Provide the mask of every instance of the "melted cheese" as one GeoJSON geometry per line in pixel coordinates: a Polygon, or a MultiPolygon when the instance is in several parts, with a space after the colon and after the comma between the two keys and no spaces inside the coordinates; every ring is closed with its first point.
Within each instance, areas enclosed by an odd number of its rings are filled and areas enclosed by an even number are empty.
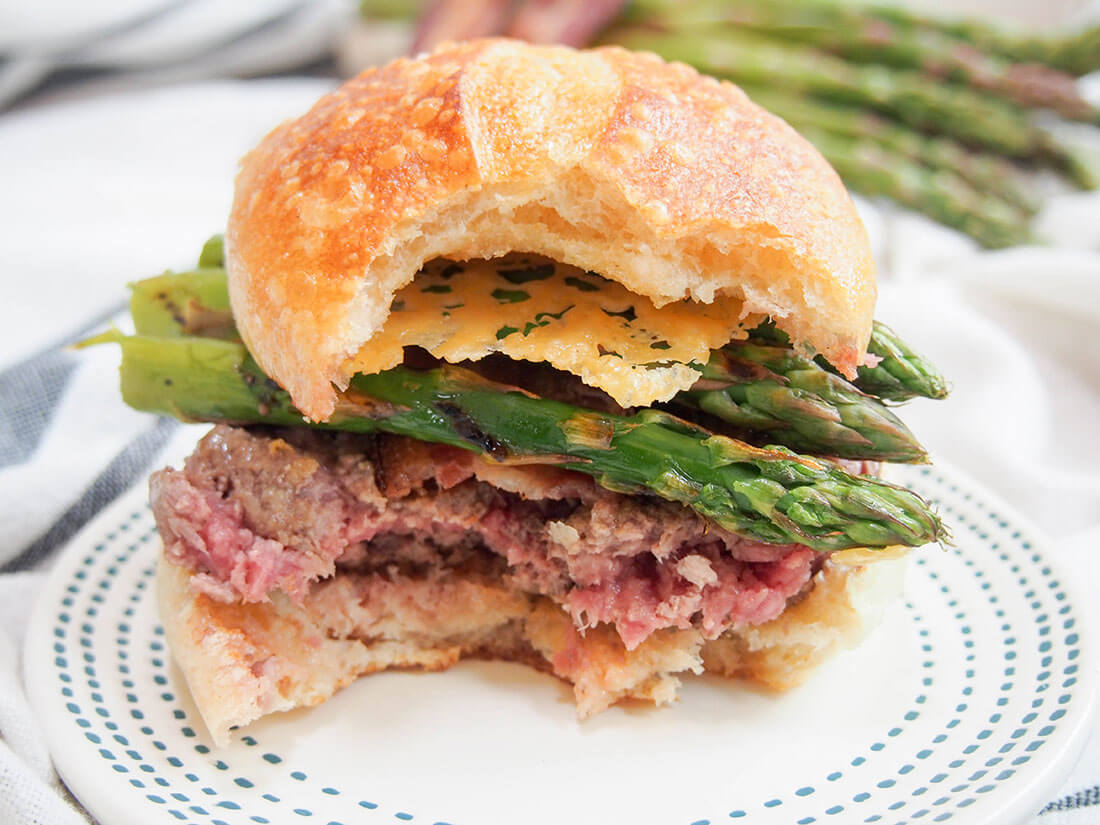
{"type": "Polygon", "coordinates": [[[585,383],[602,389],[623,406],[644,406],[691,387],[711,352],[756,323],[758,319],[740,317],[740,306],[728,299],[706,305],[684,300],[657,308],[648,299],[632,293],[618,283],[580,269],[535,256],[514,254],[499,259],[458,262],[442,259],[430,262],[393,300],[387,321],[348,364],[349,373],[375,373],[400,364],[405,346],[420,346],[436,357],[454,363],[501,353],[518,360],[543,361],[580,377],[585,383]]]}

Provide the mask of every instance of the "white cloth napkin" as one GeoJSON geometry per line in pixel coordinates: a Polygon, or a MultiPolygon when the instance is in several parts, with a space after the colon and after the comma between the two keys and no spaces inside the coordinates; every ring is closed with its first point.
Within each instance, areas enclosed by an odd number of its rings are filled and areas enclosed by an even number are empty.
{"type": "MultiPolygon", "coordinates": [[[[0,567],[44,569],[67,538],[107,500],[144,477],[161,452],[194,438],[194,432],[127,409],[117,397],[116,353],[105,347],[73,354],[58,347],[114,316],[125,299],[125,283],[171,267],[188,267],[205,237],[218,229],[227,213],[236,158],[280,119],[303,110],[328,84],[313,81],[212,82],[0,114],[0,161],[4,183],[0,208],[0,441],[0,567]]],[[[954,393],[947,402],[913,402],[903,415],[933,453],[964,468],[1041,526],[1063,559],[1099,588],[1096,552],[1100,537],[1100,344],[1098,198],[1077,216],[1092,217],[1093,249],[1038,248],[983,254],[958,235],[882,204],[860,202],[883,273],[879,316],[934,359],[954,382],[954,393]]],[[[19,661],[24,619],[42,573],[0,574],[0,823],[59,825],[82,821],[51,773],[45,747],[23,695],[19,661]]],[[[1100,742],[1096,743],[1038,821],[1044,825],[1082,825],[1096,818],[1100,784],[1100,742]]]]}
{"type": "Polygon", "coordinates": [[[32,3],[2,3],[0,11],[0,110],[26,96],[60,73],[82,93],[229,76],[254,76],[288,71],[328,57],[335,39],[357,16],[354,0],[130,0],[38,0],[32,3]]]}

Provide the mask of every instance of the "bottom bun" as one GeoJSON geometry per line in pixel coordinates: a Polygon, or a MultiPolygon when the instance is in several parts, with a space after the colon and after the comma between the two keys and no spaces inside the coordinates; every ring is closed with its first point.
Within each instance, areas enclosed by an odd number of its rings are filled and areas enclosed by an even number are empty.
{"type": "Polygon", "coordinates": [[[552,674],[572,684],[581,719],[626,698],[664,704],[676,698],[679,671],[709,671],[785,690],[804,681],[813,669],[836,650],[857,645],[878,622],[885,605],[901,595],[904,557],[855,567],[827,563],[814,579],[813,589],[774,620],[758,626],[728,631],[718,639],[706,641],[698,630],[661,630],[628,652],[613,629],[602,625],[579,632],[562,609],[545,597],[526,595],[478,574],[443,571],[423,578],[342,573],[313,587],[300,605],[277,593],[270,603],[225,604],[191,589],[192,571],[161,560],[158,572],[158,598],[168,643],[216,745],[227,745],[231,730],[274,712],[318,704],[361,675],[393,668],[444,670],[466,657],[520,662],[552,674]]]}

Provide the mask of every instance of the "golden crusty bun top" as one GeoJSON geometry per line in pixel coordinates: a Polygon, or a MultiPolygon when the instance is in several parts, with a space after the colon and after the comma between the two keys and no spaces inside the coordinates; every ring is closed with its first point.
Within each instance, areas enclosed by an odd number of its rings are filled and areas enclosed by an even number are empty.
{"type": "MultiPolygon", "coordinates": [[[[750,102],[741,90],[655,56],[612,47],[583,51],[499,39],[445,45],[428,55],[368,70],[320,100],[305,116],[277,127],[242,162],[227,232],[227,263],[233,310],[242,335],[261,367],[288,390],[295,404],[313,420],[331,415],[339,388],[355,373],[394,366],[399,341],[445,350],[446,341],[400,338],[397,296],[432,259],[493,259],[511,252],[529,253],[600,275],[593,282],[633,293],[646,310],[648,328],[623,331],[625,313],[608,310],[603,328],[564,320],[582,315],[566,313],[532,342],[511,334],[463,344],[465,358],[500,351],[573,371],[627,405],[649,404],[689,386],[697,374],[688,368],[631,362],[601,373],[624,335],[697,347],[696,360],[768,315],[798,344],[819,352],[846,374],[853,374],[869,339],[875,294],[874,270],[864,229],[839,178],[815,150],[786,124],[750,102]]],[[[528,308],[546,320],[551,309],[531,304],[528,308]]]]}

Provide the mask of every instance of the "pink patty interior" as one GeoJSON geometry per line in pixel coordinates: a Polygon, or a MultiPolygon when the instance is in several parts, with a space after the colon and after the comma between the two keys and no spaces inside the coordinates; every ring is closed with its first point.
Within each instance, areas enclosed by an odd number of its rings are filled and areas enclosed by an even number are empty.
{"type": "Polygon", "coordinates": [[[624,495],[605,490],[584,475],[548,467],[494,467],[465,451],[391,436],[373,437],[289,429],[276,432],[217,426],[200,443],[182,470],[163,469],[151,479],[152,504],[169,560],[197,571],[192,583],[219,601],[265,601],[275,589],[301,600],[313,582],[348,567],[384,574],[395,565],[414,570],[443,566],[490,571],[518,589],[551,597],[569,611],[578,627],[611,623],[631,650],[657,629],[698,627],[710,639],[730,628],[769,621],[806,587],[815,569],[816,553],[798,545],[770,545],[742,538],[709,524],[687,507],[652,497],[624,495]]]}

